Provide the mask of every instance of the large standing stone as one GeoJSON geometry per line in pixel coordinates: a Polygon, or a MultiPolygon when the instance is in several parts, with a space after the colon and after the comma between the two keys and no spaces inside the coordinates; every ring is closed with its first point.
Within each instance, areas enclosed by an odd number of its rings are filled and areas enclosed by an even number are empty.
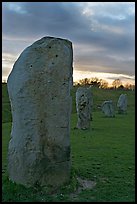
{"type": "Polygon", "coordinates": [[[87,87],[89,101],[90,117],[91,122],[93,119],[92,113],[93,111],[93,96],[92,89],[90,86],[88,89],[87,87]]]}
{"type": "Polygon", "coordinates": [[[63,39],[51,37],[44,37],[34,43],[23,51],[23,52],[15,63],[12,71],[8,79],[8,90],[11,103],[13,122],[12,124],[11,139],[9,143],[8,154],[8,168],[9,176],[11,180],[26,186],[32,186],[36,184],[42,186],[46,185],[59,186],[69,181],[71,165],[70,158],[70,126],[71,100],[70,91],[72,83],[72,63],[73,59],[72,44],[70,41],[63,39]]]}
{"type": "Polygon", "coordinates": [[[86,129],[90,128],[90,108],[89,95],[89,91],[88,89],[83,87],[79,87],[76,92],[76,106],[78,119],[77,124],[77,128],[80,129],[86,129]]]}
{"type": "Polygon", "coordinates": [[[112,100],[108,100],[110,101],[104,101],[102,105],[102,111],[105,115],[107,117],[115,117],[114,105],[113,104],[112,100]]]}
{"type": "Polygon", "coordinates": [[[125,94],[121,94],[119,97],[117,104],[118,109],[118,113],[121,114],[122,114],[126,113],[127,109],[127,95],[125,94]]]}

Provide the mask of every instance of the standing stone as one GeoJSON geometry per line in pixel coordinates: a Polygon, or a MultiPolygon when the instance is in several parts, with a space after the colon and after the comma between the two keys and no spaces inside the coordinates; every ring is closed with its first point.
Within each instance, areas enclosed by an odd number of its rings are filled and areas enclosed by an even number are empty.
{"type": "Polygon", "coordinates": [[[8,90],[11,104],[13,124],[12,125],[11,137],[8,150],[8,170],[10,179],[15,182],[28,186],[33,186],[37,184],[41,186],[49,185],[54,186],[59,186],[69,181],[71,168],[70,153],[70,128],[71,100],[70,91],[72,84],[72,74],[73,70],[72,65],[73,58],[72,43],[65,39],[50,37],[44,37],[25,49],[18,59],[15,63],[12,71],[8,79],[8,90]]]}
{"type": "Polygon", "coordinates": [[[77,128],[80,129],[86,129],[90,128],[90,108],[89,97],[89,93],[87,89],[88,88],[80,87],[79,87],[76,92],[76,106],[78,119],[77,124],[77,128]]]}
{"type": "Polygon", "coordinates": [[[102,111],[105,115],[107,117],[115,117],[115,113],[113,104],[112,100],[108,100],[110,101],[104,101],[102,105],[102,111]]]}
{"type": "Polygon", "coordinates": [[[93,110],[93,95],[91,87],[87,88],[89,100],[89,104],[90,114],[90,119],[92,122],[93,118],[92,114],[93,110]]]}
{"type": "Polygon", "coordinates": [[[127,95],[125,94],[121,94],[119,97],[117,104],[118,109],[118,113],[121,114],[122,114],[126,113],[127,109],[127,95]]]}

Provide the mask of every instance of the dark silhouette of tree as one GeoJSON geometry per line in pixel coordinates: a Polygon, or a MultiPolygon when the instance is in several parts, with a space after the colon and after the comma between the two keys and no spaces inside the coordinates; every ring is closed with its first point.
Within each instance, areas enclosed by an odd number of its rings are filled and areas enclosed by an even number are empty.
{"type": "Polygon", "coordinates": [[[122,83],[120,79],[116,79],[112,82],[112,86],[116,89],[122,85],[122,83]]]}
{"type": "Polygon", "coordinates": [[[79,80],[76,84],[75,82],[75,86],[77,83],[77,85],[86,86],[91,86],[101,88],[105,88],[103,89],[108,88],[108,82],[107,81],[102,79],[99,79],[96,77],[92,78],[86,78],[79,80]]]}
{"type": "Polygon", "coordinates": [[[133,89],[135,89],[135,85],[133,84],[127,83],[124,85],[125,89],[135,90],[133,89]]]}
{"type": "Polygon", "coordinates": [[[124,89],[124,85],[121,85],[117,88],[121,90],[124,89]]]}
{"type": "Polygon", "coordinates": [[[87,86],[85,85],[90,85],[90,79],[89,78],[85,78],[80,80],[79,79],[79,84],[82,85],[87,86]]]}
{"type": "Polygon", "coordinates": [[[103,79],[99,79],[96,77],[92,78],[85,78],[73,83],[74,86],[91,86],[100,88],[105,89],[121,89],[121,90],[125,89],[129,89],[133,90],[135,89],[135,85],[127,83],[128,84],[123,85],[121,80],[119,79],[115,79],[112,83],[112,87],[110,87],[109,88],[108,83],[107,81],[103,79]]]}
{"type": "Polygon", "coordinates": [[[106,80],[100,79],[100,88],[107,89],[108,87],[108,82],[106,80]]]}
{"type": "Polygon", "coordinates": [[[92,86],[96,87],[100,87],[101,83],[99,79],[96,77],[94,78],[92,78],[90,84],[92,86]]]}

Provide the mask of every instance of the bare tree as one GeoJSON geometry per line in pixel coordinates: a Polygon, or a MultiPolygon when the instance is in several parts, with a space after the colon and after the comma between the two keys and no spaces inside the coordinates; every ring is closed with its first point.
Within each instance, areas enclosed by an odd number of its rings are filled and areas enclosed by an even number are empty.
{"type": "Polygon", "coordinates": [[[95,78],[91,78],[90,86],[91,85],[95,87],[100,87],[101,84],[99,79],[96,77],[95,78]]]}
{"type": "Polygon", "coordinates": [[[122,85],[122,83],[120,79],[116,79],[112,82],[112,86],[116,89],[122,85]]]}
{"type": "Polygon", "coordinates": [[[131,84],[127,82],[124,87],[127,89],[134,90],[135,89],[135,85],[133,84],[131,84]]]}
{"type": "Polygon", "coordinates": [[[108,87],[108,82],[106,80],[100,79],[100,88],[107,89],[108,87]]]}

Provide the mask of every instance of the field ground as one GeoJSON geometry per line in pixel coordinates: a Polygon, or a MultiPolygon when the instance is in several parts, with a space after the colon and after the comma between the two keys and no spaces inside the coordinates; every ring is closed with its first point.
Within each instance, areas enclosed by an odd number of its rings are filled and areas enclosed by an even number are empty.
{"type": "Polygon", "coordinates": [[[70,184],[62,187],[56,192],[52,193],[46,188],[37,187],[33,188],[26,188],[9,181],[7,173],[7,151],[11,128],[11,114],[9,100],[5,83],[2,87],[3,90],[2,95],[2,105],[3,107],[2,114],[2,178],[3,182],[2,187],[2,201],[4,202],[8,201],[13,202],[22,201],[27,202],[60,202],[58,201],[71,202],[79,201],[88,202],[135,202],[135,95],[134,91],[110,90],[106,90],[93,88],[94,104],[93,117],[93,121],[91,121],[91,126],[90,130],[80,130],[76,129],[77,118],[75,106],[75,94],[76,88],[73,88],[72,93],[73,103],[71,121],[71,133],[70,137],[71,145],[71,151],[72,171],[70,184]],[[116,110],[116,118],[106,118],[98,107],[104,100],[113,99],[116,109],[116,103],[120,94],[124,92],[127,94],[128,100],[128,107],[127,114],[123,115],[119,115],[116,110]],[[91,188],[85,188],[78,192],[79,187],[78,178],[93,182],[94,186],[91,188]]]}

